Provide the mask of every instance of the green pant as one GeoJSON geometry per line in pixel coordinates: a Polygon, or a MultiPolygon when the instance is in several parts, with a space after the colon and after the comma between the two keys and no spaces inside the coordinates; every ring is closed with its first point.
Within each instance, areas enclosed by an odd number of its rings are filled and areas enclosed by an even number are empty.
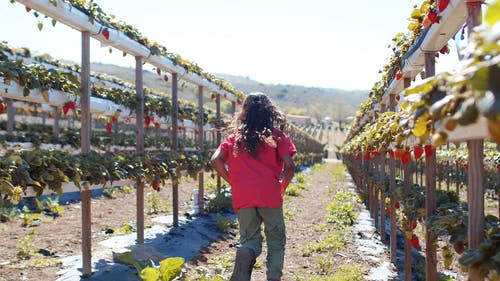
{"type": "Polygon", "coordinates": [[[266,270],[267,279],[273,279],[280,280],[282,273],[284,261],[284,254],[286,239],[285,226],[282,207],[278,208],[261,208],[256,207],[252,208],[244,208],[238,210],[237,215],[240,227],[240,242],[242,246],[252,249],[258,257],[262,251],[261,217],[264,223],[264,231],[267,243],[267,272],[266,270]]]}

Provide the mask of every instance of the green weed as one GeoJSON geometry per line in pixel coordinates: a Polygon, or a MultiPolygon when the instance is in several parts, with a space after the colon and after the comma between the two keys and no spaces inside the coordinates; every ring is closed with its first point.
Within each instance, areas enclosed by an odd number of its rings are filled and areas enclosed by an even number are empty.
{"type": "Polygon", "coordinates": [[[165,200],[162,200],[158,193],[155,191],[151,192],[146,193],[147,210],[148,214],[159,214],[163,212],[165,212],[170,208],[170,204],[165,200]]]}
{"type": "Polygon", "coordinates": [[[34,236],[36,232],[35,229],[32,229],[29,234],[25,236],[17,243],[16,256],[21,260],[27,260],[31,258],[34,255],[37,250],[33,245],[34,241],[34,236]]]}
{"type": "Polygon", "coordinates": [[[359,266],[355,265],[341,265],[337,271],[332,275],[328,276],[317,276],[303,280],[306,281],[363,281],[364,279],[364,274],[362,270],[359,266]]]}
{"type": "Polygon", "coordinates": [[[238,227],[238,222],[227,217],[225,217],[219,214],[217,214],[217,226],[220,231],[224,233],[228,233],[230,230],[238,227]]]}

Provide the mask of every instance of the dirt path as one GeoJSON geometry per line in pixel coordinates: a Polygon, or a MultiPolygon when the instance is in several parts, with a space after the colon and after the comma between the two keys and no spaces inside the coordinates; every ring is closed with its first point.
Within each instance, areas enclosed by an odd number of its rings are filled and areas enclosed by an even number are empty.
{"type": "MultiPolygon", "coordinates": [[[[375,274],[373,279],[368,278],[371,269],[383,265],[388,259],[387,251],[382,243],[378,242],[373,243],[378,249],[375,254],[378,258],[368,259],[360,249],[360,239],[376,240],[376,236],[374,229],[369,227],[362,230],[353,226],[342,232],[335,229],[335,225],[327,222],[327,207],[334,197],[338,189],[350,189],[349,179],[342,180],[336,179],[331,172],[341,165],[338,161],[330,160],[320,167],[305,171],[306,181],[306,189],[302,190],[298,197],[287,196],[284,206],[287,229],[287,239],[284,274],[282,280],[292,281],[317,280],[385,280],[393,273],[382,268],[383,276],[375,274]],[[337,277],[331,277],[337,273],[337,277]]],[[[201,280],[201,275],[194,273],[201,268],[206,268],[213,275],[217,273],[226,278],[231,274],[235,251],[234,245],[237,241],[237,236],[227,241],[217,242],[206,248],[200,256],[188,263],[188,276],[192,276],[192,280],[201,280]]],[[[252,275],[252,280],[265,280],[265,246],[264,251],[258,259],[252,275]]],[[[359,203],[354,203],[354,213],[358,214],[365,208],[359,203]]],[[[364,214],[365,225],[373,223],[364,214]]]]}

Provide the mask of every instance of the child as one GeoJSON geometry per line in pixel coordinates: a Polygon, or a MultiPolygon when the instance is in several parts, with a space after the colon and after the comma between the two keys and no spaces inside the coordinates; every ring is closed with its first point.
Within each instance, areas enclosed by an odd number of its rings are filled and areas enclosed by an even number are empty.
{"type": "Polygon", "coordinates": [[[282,206],[284,193],[294,174],[294,164],[292,156],[296,153],[296,149],[290,138],[282,131],[286,124],[286,118],[264,93],[252,93],[246,97],[242,110],[233,122],[233,131],[218,148],[213,155],[211,160],[214,168],[222,178],[230,184],[232,192],[233,207],[238,219],[240,227],[240,246],[237,251],[236,259],[231,281],[250,281],[252,270],[256,257],[260,255],[262,247],[261,222],[263,221],[268,250],[266,275],[268,280],[279,281],[282,275],[286,237],[282,206]],[[284,176],[282,182],[279,178],[284,170],[284,176]]]}

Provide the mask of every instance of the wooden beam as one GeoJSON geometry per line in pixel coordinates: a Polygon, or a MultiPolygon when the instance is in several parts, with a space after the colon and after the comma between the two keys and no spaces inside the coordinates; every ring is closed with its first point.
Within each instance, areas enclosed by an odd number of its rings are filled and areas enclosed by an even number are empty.
{"type": "MultiPolygon", "coordinates": [[[[178,73],[172,73],[172,99],[173,103],[172,114],[172,151],[177,152],[178,148],[178,73]]],[[[179,224],[179,196],[178,177],[181,176],[176,173],[172,182],[173,187],[172,192],[173,196],[172,197],[173,203],[172,201],[173,211],[173,226],[178,228],[179,224]]]]}
{"type": "MultiPolygon", "coordinates": [[[[142,57],[136,57],[135,77],[136,83],[136,94],[138,101],[138,106],[136,109],[136,155],[141,155],[144,151],[144,102],[142,65],[142,57]]],[[[136,183],[136,204],[137,244],[144,244],[144,183],[140,178],[136,183]]]]}
{"type": "MultiPolygon", "coordinates": [[[[81,150],[82,154],[86,154],[90,153],[90,32],[85,30],[82,34],[82,52],[81,75],[81,145],[81,150]]],[[[91,241],[92,237],[91,228],[91,195],[87,184],[81,193],[82,225],[82,273],[83,277],[89,277],[91,274],[91,241]]]]}

